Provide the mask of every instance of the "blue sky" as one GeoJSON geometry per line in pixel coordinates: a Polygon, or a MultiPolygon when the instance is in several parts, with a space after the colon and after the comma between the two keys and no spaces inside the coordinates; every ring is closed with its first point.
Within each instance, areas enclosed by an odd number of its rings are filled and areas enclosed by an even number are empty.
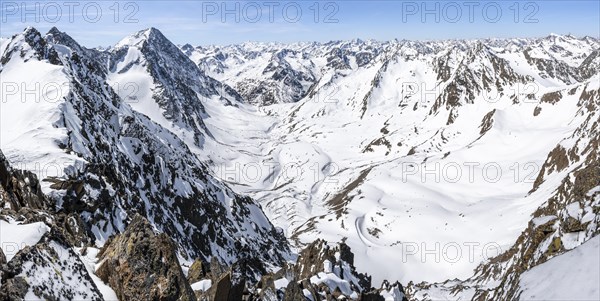
{"type": "Polygon", "coordinates": [[[194,45],[227,44],[249,41],[277,41],[282,42],[305,41],[324,41],[356,38],[384,40],[396,39],[436,39],[510,37],[534,37],[545,36],[551,33],[600,37],[600,0],[580,1],[336,1],[109,1],[10,1],[0,0],[0,35],[5,37],[21,31],[27,26],[33,26],[44,32],[53,26],[68,33],[85,46],[113,45],[126,35],[148,27],[156,27],[175,43],[189,43],[194,45]]]}

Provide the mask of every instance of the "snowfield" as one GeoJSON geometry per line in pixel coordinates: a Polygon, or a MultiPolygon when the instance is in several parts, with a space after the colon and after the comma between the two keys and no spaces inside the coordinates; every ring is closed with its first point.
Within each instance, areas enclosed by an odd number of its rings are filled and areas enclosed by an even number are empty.
{"type": "Polygon", "coordinates": [[[35,245],[49,229],[45,224],[41,222],[26,224],[21,224],[15,221],[8,221],[0,220],[0,243],[3,252],[6,257],[7,261],[10,261],[18,251],[26,247],[35,245]]]}
{"type": "MultiPolygon", "coordinates": [[[[214,101],[204,103],[209,117],[204,121],[216,139],[207,141],[208,156],[213,163],[214,174],[232,185],[238,192],[250,195],[261,202],[269,216],[298,246],[323,237],[332,242],[344,240],[357,252],[357,267],[372,274],[376,283],[386,279],[440,281],[457,278],[468,278],[478,264],[507,250],[530,220],[532,212],[548,199],[559,182],[546,182],[537,192],[529,193],[547,155],[562,139],[569,136],[586,117],[579,114],[578,100],[584,85],[567,83],[562,79],[544,76],[526,61],[521,49],[514,49],[511,40],[496,43],[503,45],[470,54],[453,50],[444,42],[415,45],[405,41],[378,45],[383,53],[361,67],[350,64],[349,69],[335,70],[320,58],[336,47],[361,53],[369,45],[347,42],[331,45],[292,44],[275,47],[269,44],[251,43],[227,47],[204,47],[195,49],[189,56],[210,74],[234,87],[245,79],[268,78],[269,74],[258,72],[281,56],[282,49],[306,53],[302,66],[314,65],[318,79],[317,92],[296,103],[282,103],[261,107],[242,105],[230,107],[214,101]],[[504,60],[516,74],[528,79],[511,83],[502,90],[482,93],[470,102],[455,108],[434,108],[445,87],[453,82],[452,76],[447,82],[439,82],[434,62],[445,56],[451,57],[448,63],[457,69],[468,59],[475,61],[467,67],[491,78],[497,76],[493,70],[496,58],[504,60]],[[545,93],[570,89],[577,91],[552,104],[539,101],[545,93]],[[481,134],[483,121],[490,114],[490,128],[481,134]],[[333,199],[343,203],[343,210],[332,210],[333,199]],[[458,115],[452,124],[447,124],[449,113],[458,115]],[[417,47],[432,47],[438,51],[427,52],[417,47]],[[258,57],[247,55],[260,48],[258,57]],[[416,92],[406,92],[409,86],[416,87],[416,92]],[[399,268],[389,269],[389,263],[393,263],[399,268]]],[[[557,40],[580,53],[597,48],[599,44],[563,37],[557,40]]],[[[546,54],[556,36],[533,44],[546,54]]],[[[292,65],[297,65],[298,55],[283,56],[292,65]]],[[[477,49],[477,41],[464,41],[464,47],[477,49]]],[[[473,84],[483,86],[483,76],[473,84]]]]}
{"type": "Polygon", "coordinates": [[[524,273],[521,277],[520,286],[522,289],[521,300],[600,300],[600,268],[600,237],[594,237],[579,247],[562,255],[558,256],[539,266],[533,268],[524,273]]]}

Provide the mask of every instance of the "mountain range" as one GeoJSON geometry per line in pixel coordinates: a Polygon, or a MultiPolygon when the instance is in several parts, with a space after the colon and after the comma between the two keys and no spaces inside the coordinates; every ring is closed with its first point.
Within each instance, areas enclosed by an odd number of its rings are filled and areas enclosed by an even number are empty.
{"type": "Polygon", "coordinates": [[[599,122],[600,118],[600,39],[557,35],[537,38],[424,41],[334,41],[326,43],[250,43],[222,46],[175,45],[154,27],[137,32],[106,49],[84,48],[66,33],[54,28],[44,35],[31,26],[19,34],[0,40],[0,80],[3,88],[0,109],[0,241],[0,300],[59,299],[128,300],[133,298],[171,300],[327,300],[343,298],[355,300],[595,300],[600,298],[600,242],[597,237],[600,212],[599,122]]]}

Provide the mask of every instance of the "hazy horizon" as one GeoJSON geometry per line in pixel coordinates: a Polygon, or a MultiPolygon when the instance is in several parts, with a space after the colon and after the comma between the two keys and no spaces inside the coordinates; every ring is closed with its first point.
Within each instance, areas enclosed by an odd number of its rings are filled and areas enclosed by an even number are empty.
{"type": "Polygon", "coordinates": [[[248,42],[282,43],[305,42],[324,42],[356,39],[386,41],[397,39],[426,41],[465,39],[510,38],[533,38],[547,36],[551,33],[581,37],[588,36],[600,39],[600,1],[574,1],[570,2],[548,1],[513,2],[507,1],[333,1],[326,2],[310,1],[199,1],[95,2],[19,2],[3,1],[0,8],[1,17],[0,36],[7,37],[20,32],[29,25],[45,33],[54,26],[67,33],[86,47],[112,46],[125,36],[150,27],[156,27],[175,44],[208,45],[227,45],[248,42]]]}
{"type": "MultiPolygon", "coordinates": [[[[188,44],[195,47],[200,46],[221,46],[240,45],[248,43],[277,44],[313,43],[324,44],[335,42],[341,42],[358,40],[365,41],[372,41],[382,43],[394,41],[436,42],[441,41],[453,41],[464,40],[468,41],[487,40],[499,40],[522,39],[539,39],[549,37],[553,35],[560,36],[571,36],[577,39],[583,39],[587,37],[600,40],[600,36],[596,37],[588,35],[576,35],[569,33],[559,33],[551,32],[545,35],[535,36],[522,36],[500,37],[479,37],[467,38],[413,39],[395,38],[386,40],[369,38],[362,38],[336,39],[319,41],[313,40],[302,40],[286,42],[276,41],[268,41],[250,40],[234,43],[226,43],[220,44],[216,43],[202,44],[194,44],[189,42],[179,43],[175,42],[159,28],[155,27],[154,28],[159,30],[168,39],[178,46],[182,46],[188,44]]],[[[82,45],[89,48],[94,48],[101,47],[106,48],[115,46],[120,40],[141,31],[144,31],[153,27],[149,27],[124,34],[121,39],[117,40],[115,43],[107,45],[82,45]]],[[[25,27],[20,31],[5,35],[0,36],[0,38],[9,38],[16,34],[22,33],[28,27],[33,27],[41,33],[46,34],[52,27],[47,30],[42,30],[38,27],[29,25],[25,27]]],[[[63,30],[59,27],[55,27],[60,31],[72,37],[78,42],[77,37],[63,30]]]]}

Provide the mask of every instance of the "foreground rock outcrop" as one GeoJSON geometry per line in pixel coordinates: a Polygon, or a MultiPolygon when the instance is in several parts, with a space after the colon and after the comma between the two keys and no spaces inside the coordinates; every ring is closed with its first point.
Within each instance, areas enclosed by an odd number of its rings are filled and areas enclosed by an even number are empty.
{"type": "Polygon", "coordinates": [[[194,263],[187,276],[198,284],[208,280],[212,285],[205,291],[195,291],[199,300],[274,300],[298,301],[311,300],[389,300],[402,301],[406,299],[403,286],[398,282],[391,284],[387,281],[382,284],[380,288],[372,288],[371,283],[371,277],[358,272],[353,264],[354,255],[349,246],[343,243],[336,245],[331,245],[323,240],[318,240],[305,247],[300,253],[295,263],[289,263],[279,268],[274,272],[266,273],[258,283],[253,283],[244,278],[241,272],[243,263],[236,263],[231,268],[216,267],[214,263],[210,264],[210,271],[206,272],[204,280],[197,277],[200,273],[200,266],[207,268],[208,264],[194,263]],[[217,275],[220,269],[221,274],[217,275]]]}
{"type": "Polygon", "coordinates": [[[63,209],[57,210],[48,197],[41,192],[40,183],[33,173],[12,169],[0,151],[0,205],[0,218],[4,227],[14,227],[14,231],[30,231],[22,235],[34,237],[18,244],[23,248],[6,253],[0,249],[0,300],[22,300],[33,297],[50,300],[104,300],[104,296],[98,287],[107,284],[120,300],[305,300],[330,300],[343,298],[351,300],[384,300],[384,296],[389,300],[405,300],[403,285],[384,283],[380,289],[371,288],[371,277],[358,272],[354,266],[354,255],[346,244],[331,245],[320,239],[305,247],[294,263],[289,262],[279,266],[270,265],[241,247],[239,251],[247,255],[231,265],[222,264],[215,256],[208,262],[199,258],[189,268],[186,276],[177,257],[178,246],[168,235],[159,231],[143,216],[135,214],[122,233],[110,237],[99,251],[97,269],[91,268],[83,262],[89,249],[95,246],[89,225],[76,214],[63,209]]]}
{"type": "Polygon", "coordinates": [[[120,300],[131,300],[135,299],[152,300],[196,300],[192,290],[181,269],[175,252],[176,248],[172,240],[165,234],[156,234],[149,223],[141,215],[136,215],[124,233],[114,237],[107,242],[98,255],[102,263],[95,273],[115,291],[120,300]]]}

